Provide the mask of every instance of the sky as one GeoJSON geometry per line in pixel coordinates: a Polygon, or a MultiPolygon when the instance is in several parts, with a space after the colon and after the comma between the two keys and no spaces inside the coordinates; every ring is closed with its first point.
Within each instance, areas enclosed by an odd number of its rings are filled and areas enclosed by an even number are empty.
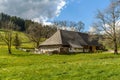
{"type": "Polygon", "coordinates": [[[108,6],[109,2],[109,0],[0,0],[0,12],[2,12],[12,16],[16,16],[26,19],[30,19],[37,22],[43,22],[44,24],[48,24],[52,23],[48,21],[61,20],[59,21],[65,20],[72,21],[76,22],[81,21],[85,24],[85,31],[89,31],[89,30],[91,26],[92,22],[94,22],[95,18],[95,16],[97,12],[98,9],[102,10],[106,8],[108,6]]]}
{"type": "Polygon", "coordinates": [[[56,16],[55,20],[66,20],[78,22],[78,21],[82,21],[85,25],[85,31],[88,31],[90,28],[92,24],[95,20],[95,16],[97,12],[98,8],[100,10],[104,10],[109,4],[109,0],[71,0],[61,12],[61,13],[57,18],[56,16]]]}

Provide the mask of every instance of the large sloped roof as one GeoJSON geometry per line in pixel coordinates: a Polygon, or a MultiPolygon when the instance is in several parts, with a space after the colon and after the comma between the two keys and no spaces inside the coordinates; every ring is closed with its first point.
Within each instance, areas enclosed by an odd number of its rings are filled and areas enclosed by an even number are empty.
{"type": "Polygon", "coordinates": [[[44,46],[57,45],[65,45],[78,48],[82,48],[83,45],[92,45],[92,44],[89,40],[89,35],[85,33],[81,33],[72,31],[60,30],[58,30],[55,34],[41,44],[40,45],[40,46],[44,46]]]}
{"type": "Polygon", "coordinates": [[[40,46],[43,45],[61,45],[62,43],[61,34],[60,30],[58,31],[53,35],[45,41],[44,42],[40,44],[40,46]]]}

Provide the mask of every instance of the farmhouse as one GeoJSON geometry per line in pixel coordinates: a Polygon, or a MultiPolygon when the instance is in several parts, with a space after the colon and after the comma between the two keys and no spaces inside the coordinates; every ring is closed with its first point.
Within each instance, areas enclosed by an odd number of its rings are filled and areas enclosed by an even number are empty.
{"type": "Polygon", "coordinates": [[[39,48],[40,52],[44,53],[57,51],[58,52],[62,53],[65,52],[94,52],[98,49],[100,48],[100,43],[99,45],[98,40],[94,39],[91,40],[90,37],[91,36],[86,33],[83,33],[71,31],[62,30],[58,30],[55,34],[45,41],[44,42],[40,44],[39,48]]]}

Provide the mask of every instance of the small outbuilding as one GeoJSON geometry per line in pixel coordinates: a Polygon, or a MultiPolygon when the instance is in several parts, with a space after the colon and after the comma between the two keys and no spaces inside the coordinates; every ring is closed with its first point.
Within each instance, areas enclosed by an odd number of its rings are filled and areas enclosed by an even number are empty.
{"type": "Polygon", "coordinates": [[[94,52],[102,46],[97,42],[99,41],[95,39],[91,40],[90,37],[90,35],[86,33],[83,33],[71,31],[62,30],[58,30],[55,34],[45,41],[44,42],[40,44],[39,49],[40,53],[43,53],[56,52],[62,53],[67,52],[65,53],[72,52],[94,52]]]}

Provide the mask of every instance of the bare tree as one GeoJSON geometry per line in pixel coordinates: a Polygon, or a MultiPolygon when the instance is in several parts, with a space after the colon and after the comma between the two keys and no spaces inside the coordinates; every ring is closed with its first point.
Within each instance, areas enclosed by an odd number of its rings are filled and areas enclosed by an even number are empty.
{"type": "Polygon", "coordinates": [[[76,31],[76,22],[70,21],[68,22],[68,26],[72,31],[76,31]]]}
{"type": "Polygon", "coordinates": [[[48,38],[52,36],[57,30],[58,29],[54,26],[56,25],[43,25],[42,31],[43,35],[42,37],[44,38],[48,38]]]}
{"type": "Polygon", "coordinates": [[[42,29],[42,24],[34,23],[35,24],[31,24],[27,30],[26,32],[28,37],[30,40],[31,41],[35,43],[36,44],[36,48],[38,48],[40,43],[40,40],[43,34],[42,29]]]}
{"type": "Polygon", "coordinates": [[[11,54],[12,54],[11,48],[12,44],[12,40],[13,36],[12,38],[13,32],[13,30],[12,30],[14,26],[13,22],[9,21],[11,22],[6,22],[6,24],[4,24],[5,28],[4,33],[0,33],[0,37],[6,44],[8,48],[8,53],[11,54]]]}
{"type": "Polygon", "coordinates": [[[78,23],[71,21],[55,21],[54,24],[55,25],[60,29],[68,30],[77,31],[79,32],[83,30],[84,28],[84,23],[82,21],[76,22],[78,23]]]}
{"type": "Polygon", "coordinates": [[[98,11],[97,17],[98,21],[99,22],[94,23],[95,25],[93,26],[96,26],[100,32],[101,32],[108,38],[106,39],[111,39],[113,41],[114,47],[114,54],[118,54],[118,47],[117,40],[118,42],[117,38],[118,40],[117,35],[118,28],[120,27],[120,25],[119,27],[120,17],[120,0],[112,0],[110,4],[107,9],[104,10],[106,11],[98,11]]]}
{"type": "Polygon", "coordinates": [[[76,25],[76,30],[79,32],[83,31],[84,29],[85,24],[83,22],[79,21],[76,25]]]}
{"type": "Polygon", "coordinates": [[[58,30],[59,29],[65,29],[66,31],[68,24],[67,26],[68,22],[66,21],[54,21],[54,26],[56,26],[58,30]]]}

